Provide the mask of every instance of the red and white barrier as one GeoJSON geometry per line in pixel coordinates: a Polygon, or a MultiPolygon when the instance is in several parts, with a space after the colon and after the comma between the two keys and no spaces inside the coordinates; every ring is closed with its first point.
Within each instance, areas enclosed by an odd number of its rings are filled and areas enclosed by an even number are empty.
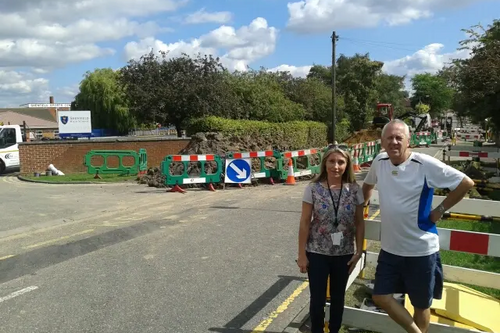
{"type": "MultiPolygon", "coordinates": [[[[441,228],[437,228],[440,242],[440,248],[443,250],[447,250],[477,254],[486,255],[496,257],[500,257],[500,235],[474,232],[468,231],[461,231],[441,228]]],[[[370,220],[366,220],[366,238],[371,240],[380,241],[381,237],[381,221],[370,220]]]]}
{"type": "Polygon", "coordinates": [[[173,155],[172,157],[172,161],[175,162],[183,162],[187,161],[188,162],[207,161],[214,161],[214,159],[215,159],[213,154],[209,154],[211,155],[173,155]]]}
{"type": "Polygon", "coordinates": [[[456,136],[456,138],[460,139],[464,139],[468,140],[472,139],[473,140],[482,140],[484,136],[476,134],[471,134],[457,133],[456,136]]]}
{"type": "MultiPolygon", "coordinates": [[[[318,149],[307,149],[303,150],[292,151],[284,152],[282,156],[288,159],[295,157],[300,157],[307,156],[319,153],[318,149]]],[[[302,176],[311,175],[313,170],[307,169],[304,170],[300,170],[296,172],[294,172],[294,177],[298,177],[302,176]]]]}
{"type": "Polygon", "coordinates": [[[245,158],[249,158],[268,157],[272,157],[274,156],[274,152],[271,150],[267,151],[257,151],[251,152],[235,153],[234,152],[233,157],[237,159],[245,158]]]}
{"type": "Polygon", "coordinates": [[[500,158],[500,153],[496,152],[483,152],[463,151],[458,151],[452,150],[446,152],[448,156],[469,157],[490,158],[496,159],[500,158]]]}
{"type": "Polygon", "coordinates": [[[308,150],[303,150],[284,152],[283,155],[286,159],[287,158],[297,157],[306,156],[319,153],[317,149],[306,149],[308,150]]]}
{"type": "Polygon", "coordinates": [[[448,229],[438,228],[440,243],[440,248],[443,250],[447,250],[477,254],[496,257],[500,257],[500,235],[496,234],[492,234],[475,232],[454,230],[448,229]]]}
{"type": "MultiPolygon", "coordinates": [[[[172,155],[172,162],[192,162],[211,161],[215,161],[215,155],[211,154],[205,155],[172,155]]],[[[190,184],[203,184],[207,183],[207,179],[204,177],[193,177],[189,178],[185,178],[181,180],[183,185],[190,184]]],[[[176,184],[169,192],[179,192],[184,193],[185,191],[176,184]]],[[[215,191],[213,184],[209,183],[208,186],[211,191],[215,191]]]]}
{"type": "Polygon", "coordinates": [[[366,162],[370,162],[373,160],[374,156],[375,148],[377,144],[377,141],[366,142],[367,148],[366,155],[368,155],[367,160],[366,158],[365,164],[366,162]]]}

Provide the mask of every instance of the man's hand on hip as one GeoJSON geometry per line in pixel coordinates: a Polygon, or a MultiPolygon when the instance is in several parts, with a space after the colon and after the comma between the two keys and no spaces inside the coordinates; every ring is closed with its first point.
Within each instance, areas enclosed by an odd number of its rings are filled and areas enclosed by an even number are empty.
{"type": "Polygon", "coordinates": [[[437,209],[433,209],[435,210],[432,210],[430,215],[430,219],[433,223],[437,223],[442,217],[444,215],[437,209]]]}

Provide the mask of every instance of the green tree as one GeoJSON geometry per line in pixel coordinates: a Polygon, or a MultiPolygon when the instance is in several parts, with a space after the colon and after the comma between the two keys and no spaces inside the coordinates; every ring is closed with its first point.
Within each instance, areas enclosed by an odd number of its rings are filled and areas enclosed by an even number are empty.
{"type": "Polygon", "coordinates": [[[283,122],[297,120],[303,120],[305,117],[305,111],[303,106],[287,98],[284,92],[283,85],[286,79],[282,74],[269,73],[264,70],[259,71],[237,72],[229,77],[231,89],[238,99],[239,110],[240,118],[254,120],[264,120],[274,122],[283,122]]]}
{"type": "Polygon", "coordinates": [[[341,55],[337,61],[338,70],[337,81],[339,95],[343,95],[345,106],[345,110],[349,118],[352,128],[356,131],[362,129],[367,121],[373,115],[373,102],[375,93],[376,79],[382,69],[383,63],[370,60],[368,53],[364,55],[356,54],[354,56],[348,57],[341,55]]]}
{"type": "Polygon", "coordinates": [[[415,107],[416,112],[419,114],[425,114],[429,113],[430,109],[430,106],[426,104],[422,103],[418,103],[415,107]]]}
{"type": "Polygon", "coordinates": [[[448,87],[453,90],[453,96],[451,106],[451,108],[455,114],[458,119],[460,123],[451,126],[458,127],[463,127],[465,120],[468,116],[469,111],[467,105],[464,100],[465,98],[464,94],[460,90],[458,83],[459,67],[452,65],[446,65],[436,74],[446,81],[448,87]]]}
{"type": "Polygon", "coordinates": [[[500,139],[498,133],[500,126],[500,55],[500,20],[494,20],[492,24],[485,28],[481,25],[477,25],[465,30],[469,37],[460,43],[463,49],[469,49],[471,57],[467,59],[455,60],[454,63],[456,74],[454,77],[454,82],[461,97],[461,102],[465,113],[473,120],[477,122],[482,122],[488,117],[496,132],[496,138],[497,144],[500,144],[500,139]]]}
{"type": "Polygon", "coordinates": [[[158,57],[152,52],[141,56],[139,60],[130,60],[128,64],[121,69],[119,79],[123,86],[129,102],[130,111],[134,116],[138,123],[148,126],[154,126],[158,123],[164,123],[166,119],[166,106],[163,101],[165,97],[161,79],[160,62],[158,57]]]}
{"type": "Polygon", "coordinates": [[[124,90],[118,79],[120,74],[110,68],[105,68],[101,69],[97,69],[93,72],[87,71],[83,79],[80,84],[79,91],[72,104],[72,110],[90,110],[92,119],[92,128],[99,128],[116,130],[120,134],[126,134],[134,124],[133,118],[130,114],[128,104],[124,90]]]}
{"type": "Polygon", "coordinates": [[[123,68],[121,79],[125,87],[130,100],[134,101],[131,108],[138,118],[145,122],[158,122],[175,126],[179,136],[190,119],[212,115],[224,117],[234,117],[236,98],[227,79],[226,71],[218,59],[211,56],[198,56],[193,58],[185,54],[175,58],[169,58],[167,52],[159,52],[159,56],[151,52],[137,60],[132,60],[123,68]]]}
{"type": "Polygon", "coordinates": [[[411,98],[411,104],[414,108],[419,103],[424,103],[430,105],[430,113],[433,118],[439,116],[448,110],[452,105],[452,100],[454,95],[454,91],[448,85],[445,79],[438,75],[434,75],[429,73],[415,75],[412,79],[412,85],[414,92],[413,96],[411,98]]]}
{"type": "Polygon", "coordinates": [[[321,80],[324,84],[331,87],[332,79],[332,74],[331,70],[332,70],[331,66],[326,66],[314,64],[310,69],[308,74],[307,77],[308,79],[313,78],[321,80]]]}
{"type": "Polygon", "coordinates": [[[389,103],[393,105],[394,111],[395,116],[401,115],[411,110],[407,103],[409,95],[405,88],[404,83],[405,77],[403,76],[392,75],[381,73],[377,75],[375,82],[375,93],[374,97],[375,99],[372,104],[381,103],[389,103]]]}

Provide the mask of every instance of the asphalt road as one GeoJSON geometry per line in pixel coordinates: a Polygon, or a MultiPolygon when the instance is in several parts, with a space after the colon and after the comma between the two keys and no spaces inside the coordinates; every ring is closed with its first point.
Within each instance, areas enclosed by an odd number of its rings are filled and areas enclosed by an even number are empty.
{"type": "MultiPolygon", "coordinates": [[[[14,177],[0,177],[0,201],[3,205],[0,226],[0,332],[12,333],[45,332],[56,333],[61,332],[217,332],[228,333],[262,331],[280,333],[307,303],[309,295],[304,275],[299,273],[295,263],[297,237],[302,194],[307,181],[294,186],[275,185],[241,189],[235,188],[214,192],[193,190],[186,194],[170,193],[140,185],[49,185],[18,182],[14,177]]],[[[439,152],[437,148],[426,148],[427,153],[439,152]]]]}

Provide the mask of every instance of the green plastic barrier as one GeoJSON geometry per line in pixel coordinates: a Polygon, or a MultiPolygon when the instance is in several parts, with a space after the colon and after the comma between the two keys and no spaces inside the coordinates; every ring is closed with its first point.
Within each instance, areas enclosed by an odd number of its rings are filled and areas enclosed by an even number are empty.
{"type": "Polygon", "coordinates": [[[422,146],[426,146],[428,147],[431,143],[432,141],[431,134],[427,135],[419,135],[419,133],[415,133],[411,135],[410,145],[414,147],[422,146]]]}
{"type": "MultiPolygon", "coordinates": [[[[87,168],[88,174],[109,174],[132,175],[138,175],[140,168],[140,154],[135,151],[131,150],[91,150],[85,155],[84,160],[84,164],[87,168]],[[94,156],[101,156],[104,161],[102,165],[98,166],[94,166],[91,161],[94,156]],[[134,157],[134,164],[126,167],[123,163],[123,159],[126,157],[134,157]],[[118,166],[114,167],[110,167],[108,161],[110,157],[118,157],[118,166]]],[[[144,155],[146,152],[144,149],[144,155]]],[[[146,159],[147,162],[147,156],[146,159]]]]}
{"type": "Polygon", "coordinates": [[[192,184],[216,184],[221,182],[221,176],[223,169],[222,161],[219,155],[167,155],[161,165],[161,173],[166,176],[165,183],[168,186],[192,184]],[[189,175],[189,164],[192,162],[200,162],[200,174],[194,178],[189,175]],[[173,162],[183,163],[183,173],[180,175],[173,175],[171,171],[171,166],[173,162]],[[212,162],[212,161],[216,162],[217,166],[216,172],[212,174],[206,174],[205,167],[206,162],[212,162]],[[205,156],[199,158],[196,156],[205,156]]]}
{"type": "Polygon", "coordinates": [[[272,157],[276,159],[276,164],[280,163],[278,162],[280,152],[269,150],[271,151],[246,152],[230,152],[226,153],[226,159],[236,159],[255,158],[259,160],[259,170],[256,172],[252,172],[252,178],[255,179],[264,178],[268,178],[272,184],[274,183],[274,179],[281,179],[280,174],[275,168],[271,169],[267,168],[265,164],[266,158],[272,157]]]}
{"type": "Polygon", "coordinates": [[[142,174],[146,173],[148,168],[147,153],[148,152],[144,149],[142,147],[139,151],[139,173],[142,174]]]}
{"type": "Polygon", "coordinates": [[[289,152],[279,153],[281,152],[275,152],[276,162],[276,167],[277,177],[282,180],[286,180],[288,173],[288,164],[285,164],[285,158],[287,161],[290,157],[293,162],[293,169],[295,177],[318,174],[320,173],[321,163],[323,156],[321,149],[308,149],[306,150],[301,150],[289,152]],[[307,157],[306,162],[306,169],[298,169],[297,164],[297,159],[301,157],[307,157]],[[318,155],[319,161],[318,165],[312,165],[308,155],[318,155]]]}

